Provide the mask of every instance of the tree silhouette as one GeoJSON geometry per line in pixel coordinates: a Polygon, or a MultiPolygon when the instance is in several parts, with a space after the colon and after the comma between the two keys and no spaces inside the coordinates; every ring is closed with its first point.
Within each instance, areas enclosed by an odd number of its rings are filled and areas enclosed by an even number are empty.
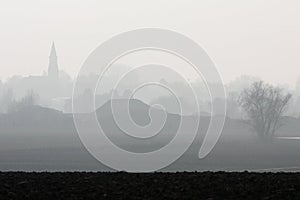
{"type": "Polygon", "coordinates": [[[261,137],[265,139],[271,138],[281,125],[279,120],[287,107],[288,103],[292,96],[291,94],[287,93],[281,88],[270,85],[261,81],[257,81],[259,82],[254,82],[251,86],[243,91],[240,96],[239,101],[240,106],[246,111],[248,117],[248,121],[256,133],[261,137]]]}

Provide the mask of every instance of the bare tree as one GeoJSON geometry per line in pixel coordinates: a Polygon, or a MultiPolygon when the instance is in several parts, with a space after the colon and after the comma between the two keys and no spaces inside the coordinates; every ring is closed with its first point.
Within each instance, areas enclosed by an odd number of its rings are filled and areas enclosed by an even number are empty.
{"type": "Polygon", "coordinates": [[[0,97],[0,112],[8,112],[9,108],[13,105],[15,104],[15,100],[13,90],[9,88],[9,89],[4,90],[1,96],[0,97]]]}
{"type": "Polygon", "coordinates": [[[37,94],[32,90],[28,90],[26,95],[22,98],[20,102],[19,101],[20,106],[25,107],[32,106],[36,104],[37,104],[39,96],[38,98],[38,94],[37,94]]]}
{"type": "Polygon", "coordinates": [[[271,138],[281,125],[279,120],[286,109],[289,101],[293,95],[284,92],[282,88],[272,86],[262,81],[253,82],[252,86],[244,90],[241,94],[239,101],[240,106],[245,110],[248,116],[248,121],[256,133],[261,137],[266,139],[271,138]]]}
{"type": "Polygon", "coordinates": [[[34,93],[34,91],[32,90],[28,90],[30,91],[27,91],[26,95],[18,101],[16,101],[12,104],[11,105],[8,112],[14,112],[22,109],[28,107],[35,105],[38,103],[38,98],[39,98],[38,94],[34,93]]]}

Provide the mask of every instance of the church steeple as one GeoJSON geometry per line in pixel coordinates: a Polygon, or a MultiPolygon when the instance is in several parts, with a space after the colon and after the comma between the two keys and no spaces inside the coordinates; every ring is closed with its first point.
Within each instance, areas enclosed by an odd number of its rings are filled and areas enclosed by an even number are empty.
{"type": "Polygon", "coordinates": [[[57,56],[54,42],[53,41],[50,54],[49,59],[48,73],[48,77],[52,79],[58,79],[59,74],[58,67],[57,56]]]}

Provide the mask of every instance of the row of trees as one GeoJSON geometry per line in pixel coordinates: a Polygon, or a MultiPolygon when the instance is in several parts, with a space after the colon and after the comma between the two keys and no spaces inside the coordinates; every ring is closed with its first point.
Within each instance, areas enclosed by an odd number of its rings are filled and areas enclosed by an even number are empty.
{"type": "MultiPolygon", "coordinates": [[[[237,100],[238,105],[242,108],[247,115],[247,122],[252,128],[261,138],[265,139],[272,138],[274,134],[280,127],[282,125],[281,120],[282,116],[286,110],[289,102],[292,96],[290,93],[285,92],[282,88],[273,86],[262,81],[256,81],[249,87],[243,90],[237,100]]],[[[37,104],[39,99],[38,95],[31,90],[27,92],[25,96],[18,101],[14,99],[13,92],[9,90],[0,95],[0,112],[12,112],[23,108],[29,106],[37,104]]],[[[237,107],[234,102],[230,107],[237,107]]],[[[236,99],[234,96],[232,99],[236,99]]]]}
{"type": "Polygon", "coordinates": [[[2,95],[0,97],[0,113],[14,112],[26,107],[38,104],[39,96],[32,90],[27,91],[27,92],[21,99],[17,100],[15,99],[13,91],[8,89],[9,90],[4,91],[2,95]]]}

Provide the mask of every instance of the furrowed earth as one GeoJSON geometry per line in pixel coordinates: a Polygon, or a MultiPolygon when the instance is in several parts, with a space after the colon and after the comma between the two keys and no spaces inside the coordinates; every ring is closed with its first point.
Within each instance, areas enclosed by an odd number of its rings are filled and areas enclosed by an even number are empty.
{"type": "Polygon", "coordinates": [[[13,199],[78,199],[300,199],[300,173],[254,173],[246,172],[189,172],[167,173],[137,173],[115,172],[100,172],[96,173],[88,172],[55,172],[51,173],[45,172],[37,173],[33,172],[29,173],[21,172],[0,172],[0,200],[13,199]]]}

